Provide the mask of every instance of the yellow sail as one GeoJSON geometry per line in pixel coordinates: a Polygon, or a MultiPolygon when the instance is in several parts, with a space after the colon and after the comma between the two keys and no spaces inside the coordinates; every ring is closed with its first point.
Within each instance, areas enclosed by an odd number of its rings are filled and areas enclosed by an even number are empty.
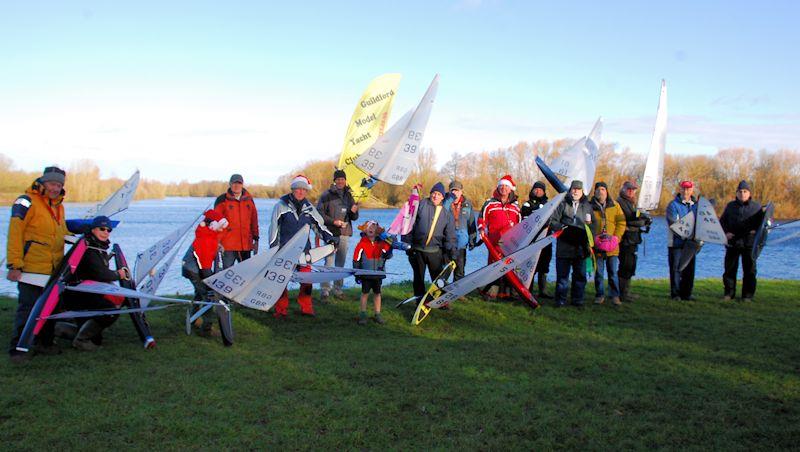
{"type": "Polygon", "coordinates": [[[361,202],[369,196],[369,189],[362,186],[362,182],[368,175],[354,165],[354,159],[370,147],[384,131],[388,122],[394,98],[401,78],[401,74],[384,74],[373,79],[359,101],[351,118],[345,139],[338,167],[346,172],[348,184],[353,191],[353,196],[356,202],[361,202]]]}

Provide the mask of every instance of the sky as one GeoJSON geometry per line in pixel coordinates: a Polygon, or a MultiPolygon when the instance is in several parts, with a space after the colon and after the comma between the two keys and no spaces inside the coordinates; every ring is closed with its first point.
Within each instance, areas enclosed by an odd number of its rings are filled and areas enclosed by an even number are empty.
{"type": "Polygon", "coordinates": [[[137,167],[145,178],[167,181],[225,180],[233,172],[243,173],[246,182],[268,184],[310,160],[339,155],[350,116],[370,79],[386,72],[403,74],[390,123],[418,103],[435,74],[440,74],[439,90],[422,146],[434,149],[440,166],[454,153],[482,152],[538,139],[581,138],[599,116],[605,120],[603,141],[644,154],[649,148],[662,78],[666,80],[669,97],[668,154],[710,154],[721,148],[740,146],[756,149],[800,149],[800,91],[795,86],[800,67],[797,56],[799,1],[548,2],[487,0],[377,2],[282,2],[254,1],[200,2],[14,1],[0,0],[0,153],[12,159],[17,168],[34,171],[54,163],[66,167],[82,158],[96,161],[104,176],[128,177],[137,167]]]}

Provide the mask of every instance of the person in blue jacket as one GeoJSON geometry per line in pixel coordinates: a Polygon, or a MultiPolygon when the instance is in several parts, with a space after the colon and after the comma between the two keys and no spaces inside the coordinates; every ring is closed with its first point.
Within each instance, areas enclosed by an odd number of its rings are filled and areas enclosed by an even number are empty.
{"type": "MultiPolygon", "coordinates": [[[[692,294],[695,271],[695,260],[694,256],[683,271],[678,270],[679,265],[686,241],[669,228],[668,233],[668,258],[670,278],[670,299],[675,300],[692,300],[692,294]]],[[[679,185],[679,192],[667,206],[665,215],[669,226],[692,212],[697,219],[697,199],[693,196],[694,186],[692,181],[684,180],[679,185]]]]}
{"type": "Polygon", "coordinates": [[[477,217],[472,203],[463,194],[463,184],[455,179],[449,185],[449,192],[445,197],[443,204],[445,209],[450,212],[453,218],[456,238],[456,247],[451,256],[456,264],[454,271],[454,281],[461,279],[465,273],[466,257],[467,249],[471,250],[476,246],[477,228],[477,217]]]}

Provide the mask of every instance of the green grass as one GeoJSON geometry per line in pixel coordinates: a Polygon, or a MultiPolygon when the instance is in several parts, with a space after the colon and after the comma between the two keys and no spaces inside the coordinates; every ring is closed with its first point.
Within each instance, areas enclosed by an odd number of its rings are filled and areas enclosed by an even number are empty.
{"type": "MultiPolygon", "coordinates": [[[[761,281],[754,304],[719,302],[722,289],[719,281],[698,281],[695,302],[669,302],[667,281],[635,281],[634,291],[642,296],[637,302],[621,307],[589,306],[585,309],[543,307],[535,312],[520,304],[484,302],[476,298],[459,301],[450,312],[435,311],[419,328],[408,324],[411,310],[392,308],[411,291],[408,285],[385,287],[387,325],[356,326],[357,298],[317,307],[318,319],[301,318],[295,311],[285,323],[274,320],[271,315],[239,308],[235,311],[236,345],[225,349],[219,340],[184,335],[182,309],[155,312],[149,317],[159,345],[156,351],[141,350],[129,318],[121,318],[109,331],[101,351],[89,353],[67,349],[60,356],[39,356],[19,366],[0,359],[0,443],[3,450],[226,449],[488,449],[719,449],[734,450],[798,448],[800,424],[800,281],[761,281]]],[[[10,326],[15,300],[0,299],[0,325],[10,326]]]]}

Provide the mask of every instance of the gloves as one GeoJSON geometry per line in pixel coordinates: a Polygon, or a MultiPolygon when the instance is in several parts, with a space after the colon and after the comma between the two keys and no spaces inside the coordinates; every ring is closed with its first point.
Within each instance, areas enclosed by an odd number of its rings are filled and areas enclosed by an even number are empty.
{"type": "Polygon", "coordinates": [[[327,240],[327,244],[331,244],[335,246],[336,247],[338,247],[340,239],[340,238],[336,236],[332,236],[327,240]]]}
{"type": "Polygon", "coordinates": [[[355,282],[360,285],[362,282],[360,277],[358,276],[355,277],[355,282]]]}

